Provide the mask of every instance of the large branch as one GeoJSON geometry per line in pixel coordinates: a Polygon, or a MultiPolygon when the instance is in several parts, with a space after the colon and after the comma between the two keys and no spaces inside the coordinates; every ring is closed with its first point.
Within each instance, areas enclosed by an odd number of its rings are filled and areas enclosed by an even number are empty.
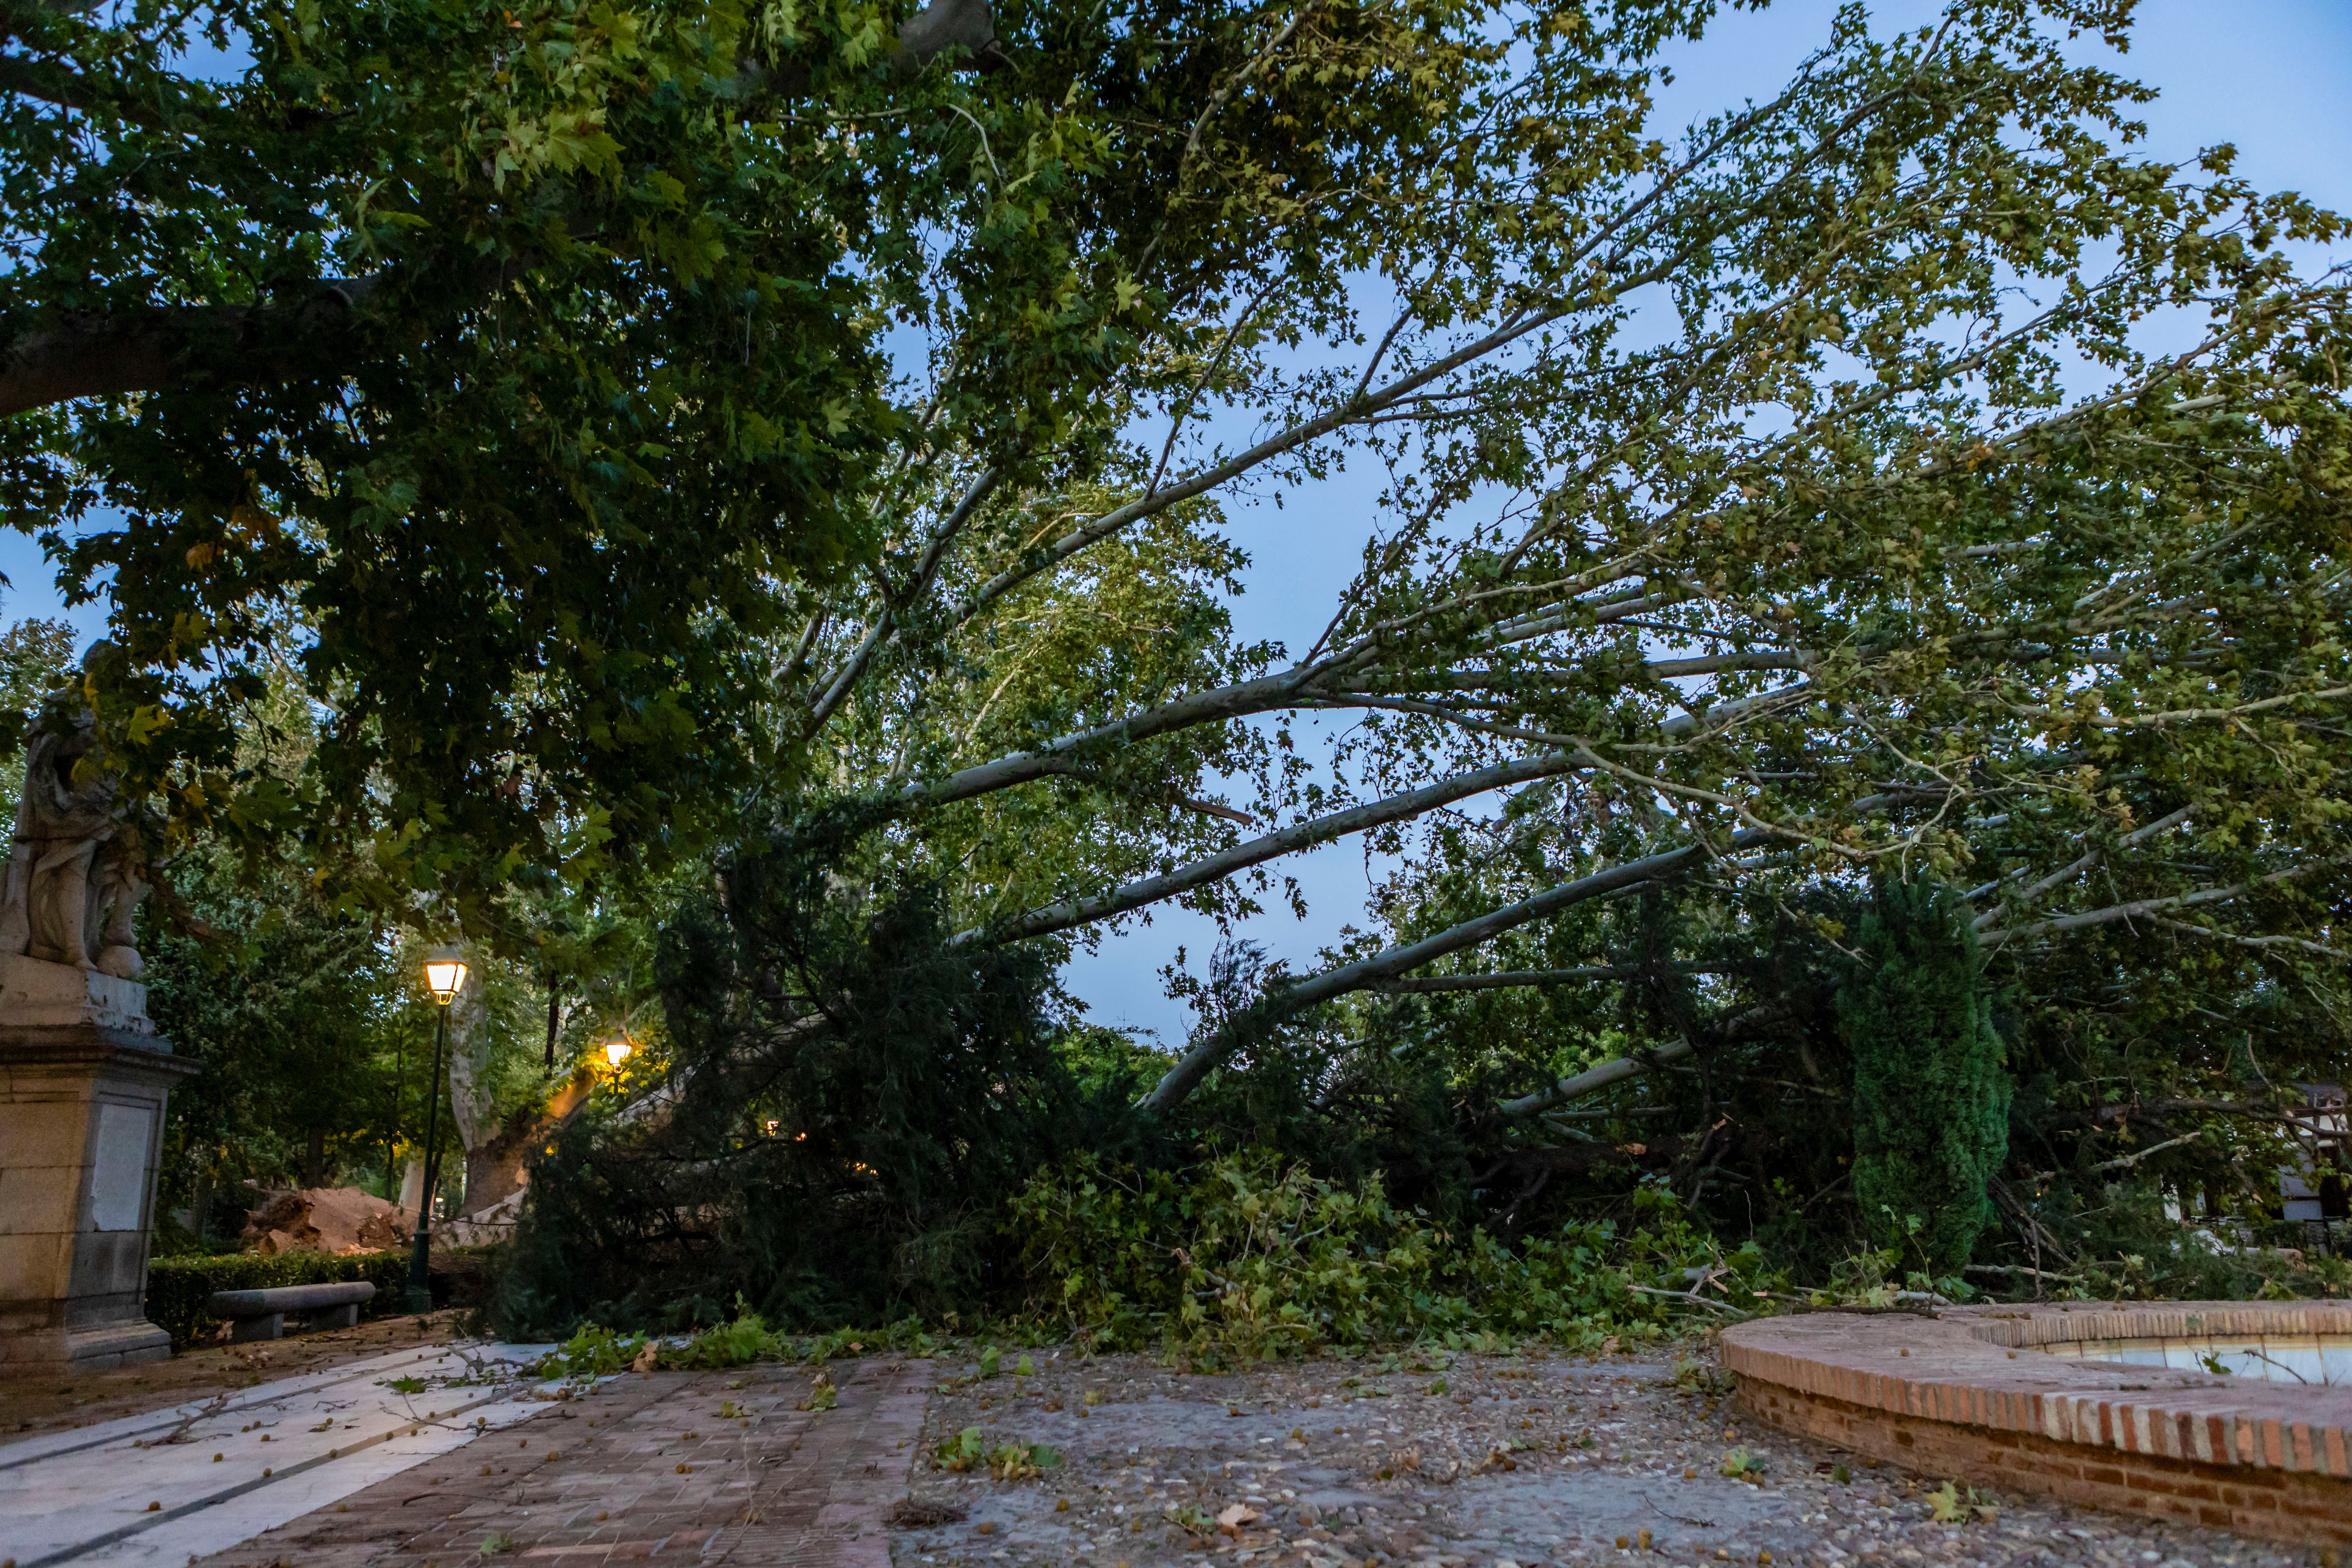
{"type": "MultiPolygon", "coordinates": [[[[1212,1032],[1186,1054],[1138,1105],[1139,1111],[1160,1115],[1178,1105],[1235,1045],[1244,1026],[1262,1026],[1356,990],[1361,990],[1592,899],[1675,877],[1703,863],[1717,853],[1705,844],[1695,844],[1621,865],[1462,922],[1439,933],[1284,986],[1267,995],[1231,1026],[1212,1032]]],[[[1728,847],[1739,849],[1768,842],[1773,835],[1751,831],[1733,836],[1728,847]]]]}
{"type": "Polygon", "coordinates": [[[380,277],[323,280],[310,298],[298,305],[238,305],[155,308],[111,317],[79,312],[15,341],[0,357],[0,417],[72,399],[158,390],[194,376],[222,382],[276,382],[333,372],[350,350],[354,310],[381,287],[380,277]]]}
{"type": "MultiPolygon", "coordinates": [[[[2106,847],[2095,845],[2074,861],[2029,886],[2017,896],[2016,907],[2029,907],[2045,894],[2100,865],[2105,858],[2106,847]]],[[[2199,808],[2193,802],[2118,839],[2117,847],[2129,848],[2191,818],[2199,808]]],[[[1996,908],[1974,918],[1970,928],[1978,932],[1987,930],[2003,912],[1996,908]]]]}
{"type": "Polygon", "coordinates": [[[1654,973],[1678,975],[1689,975],[1727,973],[1729,965],[1695,963],[1675,963],[1662,965],[1616,964],[1559,970],[1495,972],[1486,973],[1412,977],[1383,982],[1371,988],[1386,994],[1436,994],[1522,988],[1587,983],[1601,980],[1633,978],[1654,973]]]}
{"type": "MultiPolygon", "coordinates": [[[[1509,1119],[1524,1118],[1570,1100],[1584,1097],[1694,1054],[1700,1047],[1686,1035],[1660,1047],[1608,1061],[1498,1107],[1497,1113],[1509,1119]]],[[[1714,1021],[1701,1033],[1701,1039],[1709,1049],[1737,1039],[1749,1026],[1773,1016],[1782,1010],[1779,1003],[1766,1003],[1714,1021]]]]}
{"type": "MultiPolygon", "coordinates": [[[[0,93],[27,98],[79,112],[89,113],[100,106],[103,97],[86,78],[52,63],[13,55],[0,57],[0,93]]],[[[156,123],[157,116],[135,113],[127,117],[144,124],[156,123]]]]}
{"type": "Polygon", "coordinates": [[[2256,950],[2284,949],[2305,952],[2336,962],[2352,961],[2352,953],[2303,938],[2283,935],[2249,935],[2220,931],[2210,927],[2150,916],[2150,923],[2161,929],[2256,950]]]}
{"type": "Polygon", "coordinates": [[[2201,889],[2178,895],[2147,899],[2061,917],[2025,926],[1986,932],[1980,939],[1981,945],[1991,948],[2014,938],[2055,934],[2168,911],[2231,901],[2254,891],[2283,885],[2352,862],[2352,854],[2331,857],[2231,886],[2201,889]]]}
{"type": "MultiPolygon", "coordinates": [[[[1295,708],[1374,707],[1341,693],[1326,697],[1315,690],[1318,683],[1345,674],[1345,654],[1267,676],[1189,694],[1129,717],[1055,738],[1036,750],[1010,753],[953,773],[933,782],[908,784],[897,794],[896,804],[904,808],[950,804],[1048,776],[1071,774],[1077,760],[1090,753],[1120,749],[1197,726],[1295,708]]],[[[1688,740],[1706,726],[1721,728],[1800,699],[1811,689],[1809,682],[1799,683],[1667,718],[1658,724],[1659,732],[1669,739],[1688,740]]]]}
{"type": "Polygon", "coordinates": [[[1648,1071],[1694,1055],[1695,1047],[1687,1038],[1679,1038],[1655,1048],[1607,1061],[1498,1107],[1497,1113],[1506,1118],[1519,1120],[1563,1102],[1600,1091],[1648,1071]]]}
{"type": "MultiPolygon", "coordinates": [[[[950,545],[1002,481],[1002,469],[992,468],[976,478],[936,531],[899,599],[909,603],[928,592],[944,562],[950,545]]],[[[845,700],[903,611],[899,605],[887,602],[842,667],[827,683],[821,696],[814,701],[803,732],[813,738],[845,700]]]]}
{"type": "Polygon", "coordinates": [[[1054,773],[1072,771],[1073,759],[1096,751],[1115,750],[1202,724],[1271,711],[1297,704],[1300,692],[1322,668],[1301,667],[1275,675],[1191,694],[1130,717],[1054,739],[1039,750],[1011,753],[952,773],[933,783],[907,784],[896,797],[901,805],[943,805],[973,797],[1054,773]]]}
{"type": "Polygon", "coordinates": [[[1305,821],[1198,859],[1160,876],[1133,882],[1106,894],[1070,900],[1022,915],[999,929],[966,931],[951,940],[953,946],[987,937],[1001,941],[1014,941],[1063,931],[1144,907],[1310,846],[1421,815],[1470,796],[1577,770],[1578,761],[1553,752],[1455,775],[1423,788],[1305,821]]]}

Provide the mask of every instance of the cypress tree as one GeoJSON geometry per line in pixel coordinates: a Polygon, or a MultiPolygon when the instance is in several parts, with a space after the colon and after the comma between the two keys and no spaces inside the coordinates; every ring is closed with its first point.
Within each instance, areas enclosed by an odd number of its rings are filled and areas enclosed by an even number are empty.
{"type": "Polygon", "coordinates": [[[2010,1088],[1976,941],[1953,890],[1940,882],[1881,880],[1860,926],[1860,956],[1838,994],[1838,1019],[1854,1065],[1854,1191],[1866,1233],[1939,1276],[1958,1272],[1990,1215],[1986,1185],[2006,1154],[2010,1088]]]}

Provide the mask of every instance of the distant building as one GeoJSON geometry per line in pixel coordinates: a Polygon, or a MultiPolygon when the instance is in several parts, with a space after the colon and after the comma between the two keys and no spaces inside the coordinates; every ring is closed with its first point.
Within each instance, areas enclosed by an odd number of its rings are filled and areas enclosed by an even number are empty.
{"type": "Polygon", "coordinates": [[[2352,1110],[2347,1110],[2346,1090],[2339,1084],[2298,1084],[2305,1101],[2295,1112],[2291,1128],[2300,1147],[2298,1162],[2281,1171],[2281,1189],[2286,1220],[2323,1224],[2352,1217],[2352,1210],[2347,1210],[2347,1173],[2352,1173],[2352,1110]]]}

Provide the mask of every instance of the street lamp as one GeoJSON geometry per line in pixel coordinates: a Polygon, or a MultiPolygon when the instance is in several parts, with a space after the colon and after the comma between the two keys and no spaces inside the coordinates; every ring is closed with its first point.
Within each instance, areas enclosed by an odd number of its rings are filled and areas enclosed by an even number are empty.
{"type": "Polygon", "coordinates": [[[437,1112],[448,1007],[465,982],[468,969],[456,947],[435,948],[424,964],[425,981],[436,1005],[436,1035],[432,1073],[427,1089],[428,1117],[425,1177],[414,1239],[414,1249],[404,1306],[409,1313],[421,1314],[432,1310],[428,1262],[430,1207],[437,1179],[437,1112]]]}
{"type": "Polygon", "coordinates": [[[446,947],[436,950],[426,960],[424,968],[427,987],[439,1005],[446,1007],[461,987],[467,974],[467,968],[456,949],[446,947]]]}
{"type": "Polygon", "coordinates": [[[635,1046],[625,1037],[607,1041],[602,1048],[609,1068],[616,1069],[633,1052],[635,1046]]]}

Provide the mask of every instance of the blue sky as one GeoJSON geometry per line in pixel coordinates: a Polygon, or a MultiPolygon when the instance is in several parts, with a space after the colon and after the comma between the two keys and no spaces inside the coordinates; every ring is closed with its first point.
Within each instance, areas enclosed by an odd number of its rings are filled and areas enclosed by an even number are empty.
{"type": "MultiPolygon", "coordinates": [[[[2224,140],[2240,147],[2239,172],[2265,190],[2298,190],[2337,210],[2352,209],[2352,0],[2142,0],[2131,50],[2113,66],[2162,91],[2145,113],[2155,154],[2179,157],[2224,140]]],[[[1228,521],[1255,560],[1234,613],[1243,639],[1274,638],[1299,648],[1311,642],[1354,569],[1376,486],[1368,477],[1342,476],[1278,511],[1270,505],[1231,504],[1228,521]]],[[[1675,122],[1776,89],[1792,67],[1828,36],[1832,0],[1785,0],[1763,13],[1729,15],[1677,62],[1678,79],[1664,106],[1675,122]]],[[[1189,1015],[1163,994],[1158,972],[1184,945],[1197,969],[1217,939],[1213,921],[1177,910],[1106,939],[1098,952],[1076,957],[1064,978],[1098,1022],[1155,1029],[1171,1045],[1183,1037],[1189,1015]]],[[[1303,921],[1280,907],[1246,923],[1242,931],[1299,970],[1313,967],[1316,951],[1361,910],[1370,879],[1360,848],[1344,843],[1286,864],[1310,904],[1303,921]]],[[[104,603],[64,610],[37,542],[24,535],[0,530],[0,616],[65,615],[87,642],[104,633],[104,603]]],[[[1872,8],[1888,20],[1913,24],[1933,18],[1936,5],[1893,0],[1872,8]]],[[[2107,52],[2086,42],[2085,56],[2107,52]]]]}

